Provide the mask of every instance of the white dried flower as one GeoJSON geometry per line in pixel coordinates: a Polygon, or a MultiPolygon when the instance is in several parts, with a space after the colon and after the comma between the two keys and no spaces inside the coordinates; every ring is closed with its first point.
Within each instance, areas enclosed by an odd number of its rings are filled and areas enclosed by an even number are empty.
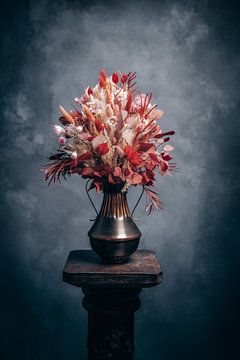
{"type": "Polygon", "coordinates": [[[54,133],[58,135],[62,135],[60,134],[64,133],[64,129],[60,126],[58,125],[54,125],[53,128],[54,133]]]}
{"type": "Polygon", "coordinates": [[[133,130],[129,128],[124,128],[122,132],[122,138],[130,145],[132,145],[132,143],[134,135],[135,135],[133,130]]]}
{"type": "Polygon", "coordinates": [[[76,151],[74,151],[73,153],[72,151],[71,158],[73,159],[77,159],[78,156],[76,151]]]}
{"type": "Polygon", "coordinates": [[[92,146],[95,148],[99,146],[99,145],[107,142],[107,140],[105,136],[103,135],[99,135],[95,137],[92,141],[92,146]]]}

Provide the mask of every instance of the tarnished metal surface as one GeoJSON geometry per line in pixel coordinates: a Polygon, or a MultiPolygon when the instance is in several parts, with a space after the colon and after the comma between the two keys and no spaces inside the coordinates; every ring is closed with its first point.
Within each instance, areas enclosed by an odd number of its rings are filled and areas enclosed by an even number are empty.
{"type": "Polygon", "coordinates": [[[104,188],[104,197],[100,211],[92,227],[88,233],[93,250],[102,258],[104,262],[111,263],[117,263],[126,262],[129,256],[136,251],[141,235],[140,231],[130,215],[130,213],[127,201],[126,192],[120,192],[124,184],[116,184],[118,185],[107,184],[104,188]]]}

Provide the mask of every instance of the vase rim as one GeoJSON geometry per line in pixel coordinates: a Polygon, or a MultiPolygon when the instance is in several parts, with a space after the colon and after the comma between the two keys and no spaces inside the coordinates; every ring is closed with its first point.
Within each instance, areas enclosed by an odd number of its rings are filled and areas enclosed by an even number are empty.
{"type": "Polygon", "coordinates": [[[122,192],[122,190],[126,183],[127,182],[123,181],[116,183],[111,183],[107,181],[104,181],[103,184],[103,192],[106,193],[117,193],[122,192]]]}

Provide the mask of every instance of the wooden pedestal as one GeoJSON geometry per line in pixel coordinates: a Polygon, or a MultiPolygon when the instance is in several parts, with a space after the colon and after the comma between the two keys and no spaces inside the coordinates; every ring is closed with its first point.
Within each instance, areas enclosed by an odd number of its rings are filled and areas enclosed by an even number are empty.
{"type": "Polygon", "coordinates": [[[63,281],[76,286],[81,287],[84,294],[83,302],[83,306],[88,312],[88,360],[133,360],[134,354],[134,313],[140,306],[140,300],[138,296],[143,288],[155,286],[162,282],[162,273],[159,262],[154,252],[145,250],[137,250],[131,257],[128,262],[124,264],[110,265],[103,264],[96,254],[90,250],[78,250],[70,252],[63,271],[63,281]]]}

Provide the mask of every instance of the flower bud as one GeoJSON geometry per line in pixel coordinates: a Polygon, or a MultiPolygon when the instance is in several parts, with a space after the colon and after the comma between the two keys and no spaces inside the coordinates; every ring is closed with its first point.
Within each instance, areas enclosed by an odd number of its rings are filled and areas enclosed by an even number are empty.
{"type": "Polygon", "coordinates": [[[93,92],[92,88],[89,87],[87,91],[87,92],[89,96],[93,94],[93,92]]]}
{"type": "Polygon", "coordinates": [[[112,81],[116,84],[118,81],[118,75],[115,73],[113,73],[112,76],[112,81]]]}
{"type": "Polygon", "coordinates": [[[60,136],[58,140],[60,145],[64,145],[66,142],[66,138],[64,136],[60,136]]]}
{"type": "Polygon", "coordinates": [[[128,76],[127,74],[123,74],[121,78],[121,80],[123,84],[126,83],[128,76]]]}

